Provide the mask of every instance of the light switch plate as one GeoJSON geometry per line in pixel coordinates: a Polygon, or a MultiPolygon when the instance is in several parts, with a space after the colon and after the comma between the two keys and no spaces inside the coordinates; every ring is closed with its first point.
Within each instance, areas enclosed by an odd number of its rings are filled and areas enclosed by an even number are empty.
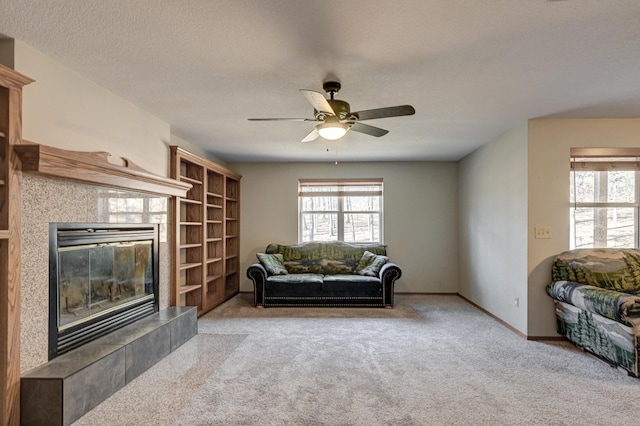
{"type": "Polygon", "coordinates": [[[552,237],[552,232],[551,227],[535,227],[535,238],[538,239],[551,239],[552,237]]]}

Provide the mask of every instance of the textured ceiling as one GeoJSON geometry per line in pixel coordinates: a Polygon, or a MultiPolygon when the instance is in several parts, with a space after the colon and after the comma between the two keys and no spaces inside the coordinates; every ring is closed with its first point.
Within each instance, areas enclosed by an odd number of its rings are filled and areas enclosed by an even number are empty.
{"type": "Polygon", "coordinates": [[[457,160],[516,125],[534,117],[640,117],[640,0],[386,0],[313,1],[291,0],[58,0],[54,1],[2,0],[0,4],[0,33],[22,41],[171,124],[172,133],[228,161],[327,161],[335,157],[334,143],[328,155],[325,140],[305,144],[298,142],[314,127],[312,122],[248,122],[249,117],[313,117],[313,109],[297,89],[322,90],[322,82],[332,76],[343,84],[337,98],[349,101],[353,111],[408,103],[415,107],[416,115],[367,121],[391,132],[380,139],[350,131],[337,145],[341,161],[457,160]]]}

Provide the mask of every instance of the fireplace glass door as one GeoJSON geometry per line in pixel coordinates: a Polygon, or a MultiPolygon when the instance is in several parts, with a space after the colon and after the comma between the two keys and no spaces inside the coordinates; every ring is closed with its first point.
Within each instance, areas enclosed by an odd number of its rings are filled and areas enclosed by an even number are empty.
{"type": "Polygon", "coordinates": [[[59,224],[50,224],[50,291],[49,334],[49,360],[108,333],[158,311],[158,226],[134,224],[59,224]]]}
{"type": "Polygon", "coordinates": [[[153,296],[152,241],[144,241],[109,243],[83,246],[63,247],[58,249],[59,314],[58,327],[63,330],[68,325],[100,313],[153,296]]]}

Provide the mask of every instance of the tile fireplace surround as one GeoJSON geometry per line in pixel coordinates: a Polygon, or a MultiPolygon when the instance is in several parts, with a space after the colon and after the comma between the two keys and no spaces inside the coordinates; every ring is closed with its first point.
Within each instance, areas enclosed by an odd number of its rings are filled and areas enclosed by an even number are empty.
{"type": "Polygon", "coordinates": [[[159,272],[159,310],[167,308],[169,301],[170,259],[170,232],[168,208],[168,197],[155,196],[133,191],[115,190],[87,184],[81,184],[25,175],[22,182],[22,296],[21,300],[22,316],[21,339],[21,374],[47,362],[48,358],[48,303],[49,275],[48,264],[49,222],[76,222],[119,223],[132,222],[137,220],[160,223],[159,272]]]}

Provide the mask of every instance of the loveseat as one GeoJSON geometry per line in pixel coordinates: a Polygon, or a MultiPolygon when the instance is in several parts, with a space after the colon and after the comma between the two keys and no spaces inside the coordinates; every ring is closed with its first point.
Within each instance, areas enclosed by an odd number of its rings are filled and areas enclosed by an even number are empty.
{"type": "Polygon", "coordinates": [[[640,360],[638,354],[640,350],[640,249],[629,249],[600,248],[602,249],[576,249],[559,254],[554,260],[552,268],[552,281],[547,287],[547,293],[554,299],[558,333],[580,347],[603,359],[613,366],[619,366],[631,375],[638,377],[640,370],[640,360]]]}
{"type": "Polygon", "coordinates": [[[378,244],[359,245],[340,242],[310,242],[292,245],[269,244],[263,253],[257,253],[259,262],[251,265],[247,271],[247,276],[254,282],[254,303],[257,308],[287,306],[326,307],[377,307],[392,308],[394,303],[394,283],[401,275],[401,269],[386,256],[386,246],[378,244]]]}

